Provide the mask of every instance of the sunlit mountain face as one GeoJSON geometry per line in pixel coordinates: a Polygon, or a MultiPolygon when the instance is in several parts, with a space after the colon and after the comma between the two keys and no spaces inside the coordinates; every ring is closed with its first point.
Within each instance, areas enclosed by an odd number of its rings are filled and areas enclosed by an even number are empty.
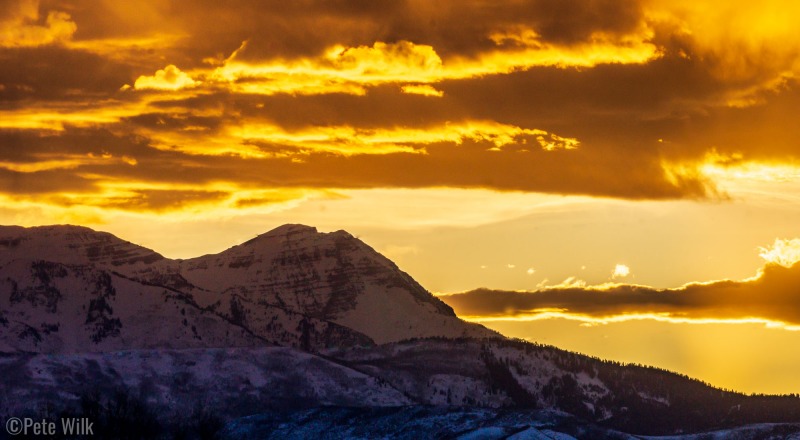
{"type": "Polygon", "coordinates": [[[76,224],[113,233],[176,259],[214,253],[285,223],[311,224],[326,232],[345,229],[376,248],[455,309],[456,313],[506,334],[606,358],[670,368],[722,387],[748,392],[799,393],[800,305],[800,141],[796,124],[800,100],[799,4],[783,0],[735,1],[589,0],[333,2],[150,0],[131,2],[84,0],[10,0],[0,4],[0,223],[17,225],[76,224]]]}

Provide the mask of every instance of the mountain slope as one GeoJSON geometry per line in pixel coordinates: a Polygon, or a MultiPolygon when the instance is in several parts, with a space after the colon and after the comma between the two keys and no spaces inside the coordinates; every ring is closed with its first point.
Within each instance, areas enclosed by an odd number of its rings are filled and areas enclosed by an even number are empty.
{"type": "Polygon", "coordinates": [[[205,406],[218,417],[240,416],[266,410],[298,408],[327,405],[356,406],[396,406],[409,404],[410,400],[401,393],[379,380],[339,364],[299,350],[281,347],[248,348],[131,350],[108,353],[80,353],[55,356],[39,354],[0,354],[0,371],[3,375],[3,391],[0,395],[0,407],[4,411],[21,417],[34,408],[74,409],[82,404],[80,398],[113,396],[121,392],[143,401],[164,418],[180,417],[189,414],[199,405],[205,406]]]}
{"type": "Polygon", "coordinates": [[[187,348],[279,345],[309,349],[372,343],[368,337],[333,323],[313,319],[275,307],[266,309],[259,317],[261,326],[254,328],[212,308],[199,306],[193,298],[192,289],[180,291],[134,280],[118,273],[98,268],[93,265],[69,265],[39,260],[24,259],[11,261],[0,269],[0,351],[24,351],[54,353],[96,352],[138,348],[187,348]]]}
{"type": "Polygon", "coordinates": [[[549,409],[566,412],[581,419],[632,434],[664,435],[727,428],[757,423],[800,423],[800,399],[796,396],[753,396],[717,389],[699,381],[670,372],[649,367],[623,365],[524,341],[504,339],[476,339],[449,340],[434,338],[388,344],[367,349],[355,348],[328,353],[354,369],[376,377],[408,396],[417,404],[456,407],[549,409]]]}

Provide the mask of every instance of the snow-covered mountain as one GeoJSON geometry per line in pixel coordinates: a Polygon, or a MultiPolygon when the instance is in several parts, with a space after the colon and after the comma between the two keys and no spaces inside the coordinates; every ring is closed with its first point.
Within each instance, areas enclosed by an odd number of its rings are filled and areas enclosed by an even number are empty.
{"type": "Polygon", "coordinates": [[[431,294],[388,259],[345,231],[324,234],[311,227],[300,225],[285,225],[216,255],[208,255],[180,262],[180,275],[190,283],[212,292],[218,292],[230,301],[238,300],[245,308],[245,320],[256,319],[261,306],[274,306],[320,320],[333,322],[367,335],[378,344],[416,337],[442,336],[453,337],[496,337],[496,333],[457,318],[452,308],[431,294]]]}
{"type": "MultiPolygon", "coordinates": [[[[181,422],[199,406],[227,423],[225,438],[414,438],[472,438],[505,438],[520,433],[538,438],[634,439],[646,435],[672,435],[717,430],[722,434],[734,432],[742,439],[783,438],[800,433],[800,399],[793,396],[751,396],[715,389],[703,383],[662,370],[603,361],[549,347],[505,339],[458,339],[434,338],[399,342],[370,347],[339,348],[316,354],[292,348],[272,347],[130,350],[100,353],[42,354],[20,353],[0,354],[0,415],[41,417],[42,409],[105,420],[111,427],[119,421],[121,409],[127,422],[143,426],[181,422]]],[[[154,438],[144,433],[138,438],[154,438]]]]}
{"type": "Polygon", "coordinates": [[[229,348],[129,350],[106,353],[76,353],[56,355],[36,354],[19,354],[0,356],[3,386],[0,395],[0,417],[4,411],[21,416],[35,408],[41,408],[54,396],[59,396],[62,407],[78,406],[81,398],[95,394],[111,396],[120,391],[146,402],[160,414],[172,417],[189,414],[199,404],[213,409],[218,417],[237,416],[271,409],[306,408],[312,406],[395,406],[411,404],[411,400],[381,380],[310,353],[283,347],[260,347],[256,348],[229,348]]]}
{"type": "Polygon", "coordinates": [[[394,264],[362,242],[343,231],[323,234],[308,226],[286,225],[221,253],[183,261],[167,259],[153,251],[122,240],[110,234],[76,226],[0,227],[0,350],[54,353],[151,348],[182,348],[260,346],[266,343],[310,349],[389,342],[416,337],[439,336],[497,336],[494,332],[458,319],[450,307],[434,297],[394,264]]]}
{"type": "MultiPolygon", "coordinates": [[[[216,430],[226,438],[307,438],[327,430],[333,436],[360,438],[417,438],[422,434],[454,438],[636,438],[640,434],[675,434],[713,430],[746,438],[771,438],[777,433],[800,433],[800,399],[796,396],[749,396],[717,389],[695,380],[662,370],[603,361],[541,345],[507,339],[488,329],[463,321],[392,262],[346,232],[320,233],[308,226],[285,225],[218,254],[176,261],[108,234],[74,226],[0,227],[0,416],[42,416],[42,409],[91,417],[107,429],[116,429],[123,419],[131,427],[171,426],[181,430],[181,417],[199,407],[219,418],[216,430]]],[[[155,438],[153,430],[140,433],[129,438],[155,438]]]]}

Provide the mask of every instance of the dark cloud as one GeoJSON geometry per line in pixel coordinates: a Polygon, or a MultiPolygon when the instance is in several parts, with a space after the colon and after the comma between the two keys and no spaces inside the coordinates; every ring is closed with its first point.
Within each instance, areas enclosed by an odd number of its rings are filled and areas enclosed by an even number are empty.
{"type": "Polygon", "coordinates": [[[92,99],[101,99],[114,96],[124,84],[134,79],[134,68],[89,52],[54,46],[43,46],[27,48],[0,48],[0,83],[6,86],[0,93],[0,103],[11,100],[13,105],[33,104],[38,100],[85,101],[92,99]],[[18,103],[23,100],[29,100],[25,103],[18,103]]]}
{"type": "Polygon", "coordinates": [[[740,108],[733,107],[705,113],[683,121],[679,130],[672,133],[670,137],[684,149],[699,150],[701,146],[712,146],[721,153],[729,154],[742,153],[743,159],[770,162],[792,162],[800,159],[800,133],[796,128],[796,110],[800,104],[800,84],[795,80],[790,80],[778,90],[769,90],[762,92],[756,97],[760,102],[756,105],[740,108]]]}
{"type": "Polygon", "coordinates": [[[241,0],[233,2],[194,1],[175,9],[189,11],[187,25],[213,22],[216,26],[206,29],[232,50],[243,40],[249,40],[248,48],[242,55],[242,59],[263,59],[316,54],[334,44],[371,46],[375,41],[394,42],[405,40],[434,46],[444,58],[455,55],[470,56],[480,51],[496,47],[496,43],[488,37],[492,32],[522,27],[531,28],[540,34],[544,41],[568,44],[588,41],[594,33],[623,34],[634,31],[642,20],[641,9],[637,2],[622,0],[563,1],[553,0],[530,0],[506,3],[488,2],[478,0],[433,2],[413,0],[364,2],[360,1],[302,1],[298,2],[241,0]]]}
{"type": "MultiPolygon", "coordinates": [[[[78,28],[68,39],[32,47],[0,47],[0,111],[5,117],[20,116],[19,127],[5,120],[0,131],[0,162],[6,164],[0,180],[4,193],[33,196],[62,189],[91,193],[108,180],[179,186],[173,194],[140,192],[119,206],[159,208],[213,199],[202,186],[221,181],[248,188],[348,188],[445,186],[651,199],[714,197],[715,185],[700,174],[671,175],[663,166],[668,162],[695,164],[711,150],[767,161],[799,159],[794,117],[800,98],[797,82],[769,83],[793,58],[771,50],[765,56],[744,49],[738,57],[708,46],[681,28],[679,20],[651,21],[642,2],[625,0],[421,1],[189,1],[99,2],[87,0],[41,0],[38,10],[41,22],[50,11],[66,12],[78,28]],[[251,61],[313,59],[333,44],[373,47],[376,42],[410,41],[418,45],[430,45],[447,63],[496,51],[512,51],[531,41],[491,38],[491,33],[536,31],[539,43],[568,48],[605,38],[612,42],[630,37],[651,38],[641,28],[648,25],[661,56],[642,64],[607,63],[585,68],[529,67],[456,79],[436,78],[432,85],[444,95],[436,98],[401,93],[402,80],[363,84],[365,95],[336,92],[305,95],[301,91],[269,95],[242,94],[210,78],[209,56],[220,62],[247,40],[237,60],[251,61]],[[457,142],[417,143],[407,139],[395,143],[416,153],[382,154],[381,147],[346,150],[357,132],[412,129],[425,132],[478,121],[576,139],[581,143],[575,150],[543,151],[534,134],[519,135],[502,147],[467,136],[457,142]],[[251,123],[277,127],[287,133],[345,127],[340,154],[310,145],[229,135],[251,123]],[[179,92],[119,89],[172,64],[204,85],[179,92]],[[56,121],[49,129],[25,126],[25,115],[52,112],[56,121]],[[86,112],[110,115],[106,121],[75,121],[57,116],[86,112]],[[202,146],[213,142],[228,149],[210,154],[202,146]],[[251,148],[265,157],[242,157],[237,150],[251,148]],[[737,74],[720,74],[730,62],[737,74]]],[[[18,9],[3,7],[0,15],[18,15],[18,9]]]]}
{"type": "Polygon", "coordinates": [[[692,284],[676,289],[659,290],[641,286],[623,285],[600,289],[580,288],[554,288],[531,292],[512,292],[481,289],[464,293],[440,297],[460,315],[485,316],[523,315],[533,313],[538,309],[560,309],[569,314],[587,315],[598,318],[629,314],[667,313],[674,317],[699,319],[708,318],[759,318],[787,323],[793,325],[800,325],[800,263],[788,268],[779,265],[768,264],[758,278],[746,281],[722,281],[705,284],[692,284]]]}
{"type": "Polygon", "coordinates": [[[3,160],[19,163],[35,163],[44,159],[49,160],[66,158],[66,157],[109,154],[115,157],[126,155],[142,159],[159,156],[161,153],[149,147],[146,139],[132,135],[118,135],[106,129],[68,127],[63,132],[49,132],[41,133],[35,130],[10,130],[0,131],[0,156],[3,160]]]}
{"type": "Polygon", "coordinates": [[[136,127],[141,127],[156,131],[167,132],[184,130],[198,130],[202,132],[199,136],[202,136],[210,131],[217,130],[223,126],[224,120],[223,116],[200,116],[191,114],[173,113],[162,113],[152,112],[138,115],[123,119],[123,122],[127,122],[136,127]]]}
{"type": "Polygon", "coordinates": [[[445,56],[470,55],[497,45],[488,37],[491,32],[522,27],[534,29],[545,41],[568,44],[588,41],[597,31],[609,35],[622,35],[635,31],[643,19],[640,3],[627,0],[527,0],[501,3],[476,0],[452,0],[436,2],[417,0],[395,1],[321,1],[237,0],[225,2],[206,0],[143,1],[132,4],[83,0],[44,0],[40,6],[40,11],[59,10],[68,12],[79,26],[75,38],[80,40],[104,38],[137,37],[159,34],[190,34],[188,38],[177,42],[183,52],[192,51],[198,59],[219,55],[228,55],[245,40],[251,41],[242,59],[269,59],[317,54],[334,44],[371,46],[375,41],[393,42],[407,40],[415,43],[432,45],[445,56]]]}
{"type": "Polygon", "coordinates": [[[169,189],[165,190],[134,190],[129,195],[106,197],[97,205],[106,208],[114,208],[133,211],[170,211],[198,204],[216,204],[229,198],[232,194],[222,191],[182,190],[169,189]]]}
{"type": "Polygon", "coordinates": [[[0,192],[15,198],[25,199],[32,196],[36,197],[47,194],[53,194],[61,192],[90,192],[98,189],[92,180],[75,175],[71,170],[52,170],[33,173],[19,172],[0,168],[0,192]]]}
{"type": "MultiPolygon", "coordinates": [[[[171,204],[177,206],[179,197],[186,197],[188,205],[204,199],[185,189],[188,184],[207,196],[203,187],[213,182],[229,182],[242,188],[325,188],[420,187],[443,186],[585,194],[637,198],[674,198],[692,194],[702,196],[705,190],[701,181],[668,182],[661,174],[660,163],[641,157],[621,159],[597,152],[576,150],[543,151],[534,136],[520,136],[518,142],[493,151],[496,146],[490,142],[466,140],[459,144],[443,142],[424,146],[428,154],[399,153],[376,155],[364,154],[349,156],[303,149],[297,146],[274,143],[259,144],[263,152],[277,155],[272,158],[245,158],[233,155],[191,155],[175,150],[154,148],[150,139],[135,135],[119,135],[107,130],[69,127],[65,131],[43,135],[26,131],[0,132],[0,155],[7,162],[18,167],[33,166],[44,163],[64,161],[66,169],[5,172],[3,191],[20,195],[67,190],[91,194],[103,182],[138,182],[177,187],[173,195],[162,192],[130,197],[124,203],[112,200],[95,202],[103,206],[158,209],[171,204]]],[[[138,123],[161,126],[155,118],[145,117],[138,123]]],[[[130,191],[140,191],[131,183],[130,191]]]]}

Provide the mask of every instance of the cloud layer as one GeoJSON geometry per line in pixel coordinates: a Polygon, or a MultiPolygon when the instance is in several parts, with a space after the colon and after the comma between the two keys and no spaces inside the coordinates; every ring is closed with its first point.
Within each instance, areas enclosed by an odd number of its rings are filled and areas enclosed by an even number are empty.
{"type": "Polygon", "coordinates": [[[656,289],[635,285],[616,284],[594,287],[569,287],[547,288],[532,292],[501,291],[481,289],[459,294],[441,296],[461,316],[489,319],[536,319],[559,317],[594,323],[621,321],[632,319],[654,319],[678,322],[730,321],[759,322],[800,330],[800,263],[787,266],[768,263],[755,278],[743,281],[723,281],[690,284],[676,289],[656,289]]]}
{"type": "Polygon", "coordinates": [[[712,198],[722,196],[708,167],[726,168],[755,163],[793,163],[798,155],[793,113],[800,101],[797,83],[799,40],[793,31],[800,9],[772,0],[755,7],[742,1],[707,7],[691,2],[611,0],[573,1],[530,0],[507,2],[410,0],[395,2],[162,1],[16,0],[0,6],[0,197],[8,205],[34,204],[102,211],[165,212],[217,204],[232,208],[260,206],[337,188],[450,187],[592,195],[635,199],[712,198]]]}

